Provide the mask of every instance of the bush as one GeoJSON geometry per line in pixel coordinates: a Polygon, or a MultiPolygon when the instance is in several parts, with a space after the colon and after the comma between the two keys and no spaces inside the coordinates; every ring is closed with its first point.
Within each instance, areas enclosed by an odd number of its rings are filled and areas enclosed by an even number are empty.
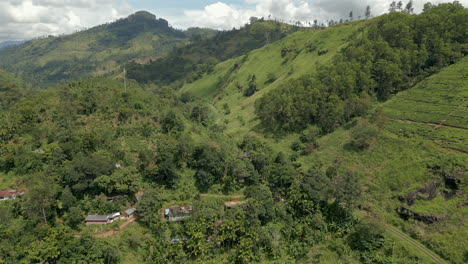
{"type": "Polygon", "coordinates": [[[378,137],[378,129],[374,126],[370,124],[367,120],[361,120],[351,131],[352,141],[348,144],[354,149],[359,150],[363,150],[369,147],[374,138],[378,137]]]}
{"type": "Polygon", "coordinates": [[[315,145],[317,144],[317,140],[320,136],[321,132],[320,128],[316,127],[318,126],[311,126],[307,127],[301,134],[299,138],[302,143],[311,143],[315,145]]]}
{"type": "Polygon", "coordinates": [[[354,232],[350,235],[349,240],[350,247],[355,250],[364,251],[371,251],[379,248],[384,245],[385,239],[383,235],[384,231],[382,227],[375,224],[362,224],[356,227],[354,232]]]}

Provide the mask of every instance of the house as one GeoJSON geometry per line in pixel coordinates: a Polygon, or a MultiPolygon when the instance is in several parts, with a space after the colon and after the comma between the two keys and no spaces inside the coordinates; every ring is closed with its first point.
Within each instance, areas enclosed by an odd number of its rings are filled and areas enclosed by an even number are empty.
{"type": "Polygon", "coordinates": [[[185,206],[179,205],[181,206],[175,206],[167,208],[164,209],[164,217],[167,221],[172,222],[179,221],[192,215],[192,206],[183,205],[185,206]]]}
{"type": "Polygon", "coordinates": [[[87,225],[100,224],[106,224],[111,223],[115,220],[118,220],[120,217],[120,212],[117,212],[112,214],[106,215],[89,215],[85,218],[85,222],[87,225]]]}
{"type": "Polygon", "coordinates": [[[100,224],[107,224],[112,222],[113,220],[112,221],[109,217],[109,215],[88,215],[85,220],[85,221],[87,225],[100,224]]]}
{"type": "Polygon", "coordinates": [[[111,214],[108,216],[110,220],[111,219],[113,221],[119,218],[120,218],[120,212],[116,212],[116,213],[111,214]]]}
{"type": "Polygon", "coordinates": [[[0,200],[7,200],[16,199],[16,197],[23,195],[24,195],[24,191],[18,190],[4,190],[0,191],[0,200]]]}
{"type": "Polygon", "coordinates": [[[131,209],[127,209],[125,212],[127,216],[128,217],[132,217],[136,215],[136,208],[129,208],[131,209]]]}

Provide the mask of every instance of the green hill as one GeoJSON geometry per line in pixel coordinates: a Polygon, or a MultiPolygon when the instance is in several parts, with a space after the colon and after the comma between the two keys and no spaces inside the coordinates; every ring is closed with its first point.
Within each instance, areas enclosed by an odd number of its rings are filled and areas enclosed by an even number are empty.
{"type": "Polygon", "coordinates": [[[221,114],[227,106],[231,112],[224,117],[228,133],[236,134],[253,129],[259,123],[254,114],[254,102],[270,91],[298,77],[314,72],[318,64],[328,64],[341,48],[346,46],[350,37],[361,28],[363,23],[340,25],[324,30],[308,30],[295,33],[281,40],[260,49],[255,50],[235,59],[232,59],[217,65],[210,74],[206,74],[203,78],[192,83],[188,83],[181,88],[181,93],[188,93],[196,97],[213,102],[221,114]],[[254,75],[255,77],[256,92],[251,97],[245,97],[244,93],[248,87],[254,75]]]}
{"type": "Polygon", "coordinates": [[[121,65],[131,60],[140,58],[144,61],[161,57],[169,53],[175,46],[187,44],[194,35],[202,38],[212,35],[213,30],[190,29],[187,33],[170,27],[167,21],[161,18],[157,19],[153,14],[142,11],[123,19],[69,35],[41,38],[29,41],[21,45],[0,50],[0,67],[19,74],[25,79],[37,85],[43,85],[68,81],[89,75],[106,75],[118,69],[121,65]]]}
{"type": "Polygon", "coordinates": [[[214,65],[225,60],[242,55],[252,50],[257,49],[281,39],[291,33],[302,29],[287,24],[271,21],[260,20],[252,24],[248,24],[241,28],[228,31],[221,31],[211,38],[203,39],[198,38],[190,44],[176,49],[166,57],[152,62],[147,65],[142,65],[134,63],[127,65],[129,77],[141,82],[151,82],[167,84],[176,82],[178,84],[186,82],[192,82],[200,78],[204,73],[213,71],[214,65]]]}

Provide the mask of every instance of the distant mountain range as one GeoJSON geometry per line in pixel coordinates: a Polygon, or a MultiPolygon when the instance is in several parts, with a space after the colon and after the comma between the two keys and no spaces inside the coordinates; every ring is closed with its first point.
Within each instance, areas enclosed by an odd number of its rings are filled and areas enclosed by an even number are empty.
{"type": "Polygon", "coordinates": [[[6,48],[19,45],[25,42],[26,41],[3,41],[5,42],[0,42],[0,50],[6,48]]]}
{"type": "Polygon", "coordinates": [[[217,31],[210,29],[191,28],[185,31],[172,28],[167,21],[145,11],[140,11],[126,18],[91,28],[74,34],[35,39],[24,43],[7,50],[0,50],[0,67],[10,72],[20,74],[22,78],[41,86],[65,82],[89,75],[100,76],[110,74],[119,70],[121,65],[131,60],[136,60],[142,63],[159,58],[169,53],[174,47],[186,45],[193,39],[203,39],[215,35],[217,31]]]}

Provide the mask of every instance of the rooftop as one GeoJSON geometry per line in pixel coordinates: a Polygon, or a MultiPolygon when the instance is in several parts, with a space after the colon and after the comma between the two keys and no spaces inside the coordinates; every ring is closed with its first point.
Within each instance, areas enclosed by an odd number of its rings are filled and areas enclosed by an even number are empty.
{"type": "Polygon", "coordinates": [[[131,208],[129,209],[128,209],[124,212],[128,215],[131,215],[135,213],[136,212],[136,208],[131,208]]]}
{"type": "Polygon", "coordinates": [[[24,191],[18,190],[3,190],[1,191],[0,192],[0,197],[11,197],[21,195],[25,194],[24,193],[24,191]]]}
{"type": "Polygon", "coordinates": [[[86,221],[108,221],[109,217],[108,215],[88,215],[85,220],[86,221]]]}

